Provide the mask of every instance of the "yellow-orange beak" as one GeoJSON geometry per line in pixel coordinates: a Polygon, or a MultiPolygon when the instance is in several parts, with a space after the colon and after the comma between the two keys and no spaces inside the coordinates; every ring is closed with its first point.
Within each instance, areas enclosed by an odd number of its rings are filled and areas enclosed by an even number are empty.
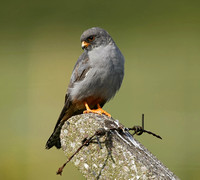
{"type": "Polygon", "coordinates": [[[82,46],[81,44],[82,49],[83,49],[89,46],[91,44],[85,41],[82,41],[82,46]]]}

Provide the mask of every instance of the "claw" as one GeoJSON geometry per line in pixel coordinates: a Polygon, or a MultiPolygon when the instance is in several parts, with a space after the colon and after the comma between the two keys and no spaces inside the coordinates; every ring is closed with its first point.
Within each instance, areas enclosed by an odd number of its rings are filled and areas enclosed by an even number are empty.
{"type": "Polygon", "coordinates": [[[98,109],[90,109],[89,105],[85,102],[85,104],[86,110],[82,113],[93,113],[100,114],[100,115],[104,114],[109,117],[111,117],[111,115],[101,108],[99,104],[97,104],[98,109]]]}

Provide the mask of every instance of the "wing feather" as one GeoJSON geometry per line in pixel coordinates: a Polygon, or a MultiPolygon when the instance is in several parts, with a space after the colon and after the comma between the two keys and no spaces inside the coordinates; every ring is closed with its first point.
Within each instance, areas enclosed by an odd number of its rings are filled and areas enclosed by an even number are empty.
{"type": "MultiPolygon", "coordinates": [[[[60,114],[56,124],[54,130],[52,134],[48,140],[46,144],[46,148],[49,149],[53,146],[55,145],[58,149],[59,148],[61,147],[60,140],[60,136],[59,138],[61,128],[64,122],[74,114],[70,115],[66,114],[71,106],[72,105],[72,101],[70,96],[70,92],[69,94],[68,90],[65,96],[65,101],[64,106],[60,114]]],[[[83,53],[78,59],[75,65],[72,73],[70,82],[68,88],[72,88],[74,85],[74,83],[82,80],[85,78],[86,74],[89,70],[90,69],[89,62],[88,64],[89,58],[86,50],[83,53]]],[[[76,112],[73,113],[76,114],[76,112]]],[[[70,112],[71,114],[71,111],[70,112]]]]}

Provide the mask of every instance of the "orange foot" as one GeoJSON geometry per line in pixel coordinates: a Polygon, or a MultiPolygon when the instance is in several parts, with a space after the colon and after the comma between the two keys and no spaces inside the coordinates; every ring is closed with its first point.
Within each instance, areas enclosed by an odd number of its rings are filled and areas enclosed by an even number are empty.
{"type": "Polygon", "coordinates": [[[97,105],[98,109],[92,109],[94,110],[90,109],[90,108],[86,102],[85,103],[86,110],[82,113],[96,113],[101,115],[104,114],[108,116],[109,117],[111,117],[111,115],[102,109],[98,103],[97,105]]]}

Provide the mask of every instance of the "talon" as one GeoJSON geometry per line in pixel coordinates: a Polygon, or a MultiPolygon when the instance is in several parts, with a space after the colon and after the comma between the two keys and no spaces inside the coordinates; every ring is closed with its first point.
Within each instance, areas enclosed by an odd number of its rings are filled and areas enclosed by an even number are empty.
{"type": "Polygon", "coordinates": [[[90,109],[90,108],[86,102],[85,103],[86,110],[82,112],[85,114],[86,113],[93,113],[100,114],[100,115],[104,114],[109,117],[111,117],[111,115],[101,108],[99,104],[97,104],[98,109],[90,109]]]}

